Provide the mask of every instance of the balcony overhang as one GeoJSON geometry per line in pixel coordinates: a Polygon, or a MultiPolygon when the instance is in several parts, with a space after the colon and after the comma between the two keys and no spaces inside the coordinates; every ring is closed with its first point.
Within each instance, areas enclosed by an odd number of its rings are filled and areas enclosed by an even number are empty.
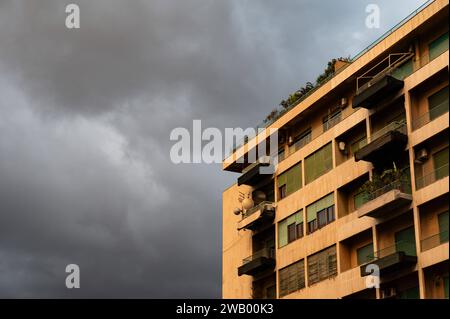
{"type": "Polygon", "coordinates": [[[275,259],[269,257],[265,257],[263,256],[254,259],[244,264],[238,268],[238,274],[239,276],[246,275],[254,276],[264,271],[275,268],[275,259]]]}
{"type": "Polygon", "coordinates": [[[396,157],[403,152],[408,140],[407,135],[397,130],[393,130],[376,139],[375,140],[359,149],[355,154],[355,161],[359,161],[361,160],[373,163],[379,163],[389,161],[396,157]]]}
{"type": "Polygon", "coordinates": [[[274,167],[272,163],[266,162],[258,162],[253,165],[246,170],[238,179],[238,186],[243,185],[255,186],[265,180],[273,176],[268,172],[274,172],[274,167]]]}
{"type": "Polygon", "coordinates": [[[354,96],[352,107],[355,108],[362,107],[370,109],[376,106],[378,102],[382,101],[387,96],[400,90],[404,86],[404,82],[390,75],[386,74],[379,79],[373,80],[370,82],[354,96]]]}
{"type": "Polygon", "coordinates": [[[380,276],[392,273],[413,266],[417,263],[417,256],[412,256],[406,255],[404,251],[399,251],[384,257],[374,260],[371,262],[360,266],[361,273],[361,277],[367,276],[372,274],[373,268],[367,267],[369,265],[375,265],[379,267],[380,272],[380,276]]]}
{"type": "Polygon", "coordinates": [[[384,217],[387,214],[401,207],[409,205],[412,201],[412,195],[403,192],[397,189],[394,189],[364,204],[358,208],[357,213],[359,218],[367,216],[369,217],[376,218],[384,217]]]}
{"type": "Polygon", "coordinates": [[[255,208],[257,210],[247,217],[244,217],[238,224],[238,230],[245,229],[254,231],[263,227],[266,225],[272,224],[275,216],[275,207],[273,203],[264,203],[260,206],[255,208]]]}

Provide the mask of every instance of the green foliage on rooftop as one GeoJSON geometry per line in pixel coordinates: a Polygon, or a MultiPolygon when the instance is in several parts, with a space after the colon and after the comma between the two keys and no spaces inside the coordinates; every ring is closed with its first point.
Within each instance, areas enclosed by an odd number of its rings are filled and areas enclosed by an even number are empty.
{"type": "Polygon", "coordinates": [[[273,122],[275,120],[282,114],[303,98],[307,96],[312,90],[322,85],[331,77],[335,74],[335,64],[339,61],[351,63],[351,57],[340,57],[340,58],[329,61],[326,68],[323,73],[318,76],[315,83],[309,82],[306,83],[305,86],[301,87],[296,91],[294,93],[290,94],[288,98],[280,102],[281,109],[277,108],[273,109],[267,116],[264,121],[265,124],[273,122]]]}

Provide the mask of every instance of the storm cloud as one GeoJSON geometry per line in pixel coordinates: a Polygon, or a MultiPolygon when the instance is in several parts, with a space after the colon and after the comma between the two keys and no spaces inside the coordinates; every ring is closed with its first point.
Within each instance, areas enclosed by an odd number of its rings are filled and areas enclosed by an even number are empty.
{"type": "Polygon", "coordinates": [[[214,1],[120,0],[74,1],[81,9],[81,29],[65,28],[65,2],[54,0],[0,0],[0,297],[54,297],[219,298],[221,294],[221,191],[235,181],[236,174],[222,172],[219,164],[171,164],[169,132],[176,127],[191,128],[193,119],[201,119],[203,127],[247,127],[256,125],[286,96],[308,81],[313,81],[331,58],[354,55],[421,4],[424,0],[380,1],[287,1],[246,0],[214,1]],[[65,287],[65,266],[71,263],[79,264],[81,271],[81,288],[69,290],[65,287]],[[365,28],[366,7],[370,3],[377,3],[381,10],[381,29],[365,28]]]}

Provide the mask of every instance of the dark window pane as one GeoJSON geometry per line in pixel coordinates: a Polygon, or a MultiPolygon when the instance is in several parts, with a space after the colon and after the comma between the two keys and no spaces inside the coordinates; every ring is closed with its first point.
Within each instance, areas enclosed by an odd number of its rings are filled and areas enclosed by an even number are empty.
{"type": "Polygon", "coordinates": [[[281,185],[283,186],[279,187],[279,191],[280,199],[282,199],[286,197],[286,185],[281,185]]]}
{"type": "Polygon", "coordinates": [[[304,233],[303,232],[303,223],[300,223],[296,225],[297,231],[297,238],[299,238],[303,237],[304,233]]]}
{"type": "Polygon", "coordinates": [[[317,219],[310,222],[308,222],[308,233],[312,233],[317,230],[317,220],[317,219]]]}
{"type": "Polygon", "coordinates": [[[297,224],[293,223],[289,225],[288,226],[288,243],[292,242],[292,241],[296,240],[296,225],[297,224]]]}
{"type": "Polygon", "coordinates": [[[327,209],[328,215],[328,223],[330,223],[335,220],[334,205],[332,206],[327,209]]]}
{"type": "Polygon", "coordinates": [[[323,210],[318,212],[317,215],[318,224],[318,228],[320,228],[324,227],[327,223],[327,210],[325,209],[323,210]]]}

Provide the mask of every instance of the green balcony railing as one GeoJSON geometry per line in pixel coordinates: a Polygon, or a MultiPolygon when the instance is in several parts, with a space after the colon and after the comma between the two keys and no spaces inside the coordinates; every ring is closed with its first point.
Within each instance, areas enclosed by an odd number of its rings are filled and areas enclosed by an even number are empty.
{"type": "Polygon", "coordinates": [[[447,230],[421,240],[421,251],[425,251],[431,249],[449,241],[449,231],[447,230]]]}
{"type": "Polygon", "coordinates": [[[427,186],[435,182],[448,176],[449,176],[449,164],[446,164],[436,169],[430,173],[426,174],[419,178],[416,178],[416,189],[418,190],[427,186]]]}
{"type": "Polygon", "coordinates": [[[446,101],[434,107],[427,112],[418,117],[413,123],[413,129],[416,130],[422,127],[437,118],[444,114],[449,112],[449,101],[446,101]]]}

